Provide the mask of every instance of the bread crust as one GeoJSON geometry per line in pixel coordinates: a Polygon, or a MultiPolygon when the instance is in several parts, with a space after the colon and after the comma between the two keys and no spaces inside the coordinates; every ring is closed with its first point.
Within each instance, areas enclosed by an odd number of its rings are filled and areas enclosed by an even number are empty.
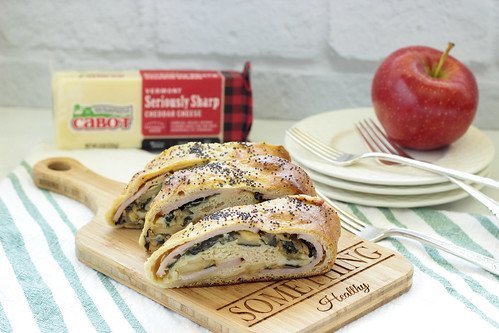
{"type": "Polygon", "coordinates": [[[116,225],[113,219],[120,206],[129,198],[139,190],[147,181],[159,176],[179,170],[189,168],[216,160],[244,158],[256,155],[271,155],[280,157],[289,160],[291,159],[289,154],[283,146],[272,145],[265,143],[238,142],[218,143],[210,143],[190,142],[182,145],[173,146],[164,151],[147,164],[144,169],[138,172],[133,176],[120,195],[115,199],[110,208],[106,213],[106,220],[109,225],[115,227],[121,227],[120,225],[116,225]]]}

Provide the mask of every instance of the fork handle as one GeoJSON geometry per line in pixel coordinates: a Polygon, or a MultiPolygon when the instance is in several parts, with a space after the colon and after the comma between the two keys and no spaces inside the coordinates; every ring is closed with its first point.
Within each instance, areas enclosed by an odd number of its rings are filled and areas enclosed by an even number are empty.
{"type": "Polygon", "coordinates": [[[458,180],[451,177],[447,177],[450,181],[456,184],[473,197],[478,201],[488,208],[491,213],[499,220],[499,203],[494,200],[476,189],[458,180]]]}
{"type": "Polygon", "coordinates": [[[370,152],[362,155],[363,158],[370,157],[368,158],[373,158],[373,157],[395,162],[415,167],[443,175],[451,176],[457,178],[464,180],[469,180],[473,182],[483,184],[483,185],[499,189],[499,182],[493,179],[472,174],[456,170],[443,167],[429,163],[404,157],[385,153],[377,152],[370,152]]]}
{"type": "Polygon", "coordinates": [[[499,261],[493,258],[482,255],[455,245],[451,243],[436,239],[424,234],[411,230],[399,228],[391,228],[385,232],[385,236],[390,236],[399,235],[408,237],[425,243],[473,263],[494,274],[499,276],[499,261]]]}

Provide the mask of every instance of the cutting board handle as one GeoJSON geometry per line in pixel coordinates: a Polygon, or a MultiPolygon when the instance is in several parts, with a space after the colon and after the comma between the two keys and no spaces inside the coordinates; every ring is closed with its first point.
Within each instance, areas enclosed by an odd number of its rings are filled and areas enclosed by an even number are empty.
{"type": "Polygon", "coordinates": [[[36,163],[33,169],[33,178],[36,185],[41,188],[54,192],[59,193],[83,203],[98,215],[102,214],[109,208],[111,203],[122,190],[125,185],[104,177],[95,173],[74,159],[65,157],[57,157],[43,160],[36,163]]]}

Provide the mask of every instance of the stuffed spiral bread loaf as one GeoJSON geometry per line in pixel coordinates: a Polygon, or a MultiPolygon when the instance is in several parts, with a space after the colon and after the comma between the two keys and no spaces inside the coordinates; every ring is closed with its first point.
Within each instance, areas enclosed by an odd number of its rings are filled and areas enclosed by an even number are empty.
{"type": "Polygon", "coordinates": [[[230,142],[222,144],[216,143],[207,143],[191,142],[186,144],[174,146],[164,151],[145,166],[144,170],[135,174],[120,196],[115,200],[106,215],[107,223],[113,227],[142,228],[145,216],[151,201],[158,193],[166,176],[176,171],[208,163],[217,160],[246,158],[256,155],[272,155],[291,160],[288,152],[281,146],[276,146],[263,143],[230,142]]]}
{"type": "Polygon", "coordinates": [[[279,198],[258,204],[227,208],[214,213],[191,225],[175,234],[160,248],[151,255],[145,264],[146,278],[156,285],[166,288],[215,285],[302,277],[325,273],[332,268],[336,255],[337,244],[340,234],[339,218],[334,210],[325,204],[322,199],[305,195],[298,195],[279,198]]]}
{"type": "Polygon", "coordinates": [[[259,155],[245,159],[216,161],[188,169],[178,171],[165,178],[162,189],[152,201],[145,218],[145,224],[138,242],[149,251],[153,251],[159,247],[173,234],[184,228],[190,223],[195,223],[205,216],[228,207],[259,203],[263,201],[289,195],[300,194],[316,195],[313,185],[307,174],[299,167],[280,157],[268,155],[259,155]]]}

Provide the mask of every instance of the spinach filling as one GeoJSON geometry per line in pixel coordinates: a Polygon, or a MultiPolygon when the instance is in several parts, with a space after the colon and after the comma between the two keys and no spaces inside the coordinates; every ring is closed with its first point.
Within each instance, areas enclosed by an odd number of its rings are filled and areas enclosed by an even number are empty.
{"type": "MultiPolygon", "coordinates": [[[[260,231],[257,233],[246,231],[233,231],[228,233],[214,236],[201,242],[197,243],[189,249],[182,255],[187,256],[194,256],[209,249],[218,243],[224,244],[235,241],[239,246],[250,246],[252,247],[265,245],[278,248],[288,258],[292,259],[298,255],[302,254],[306,255],[310,258],[316,258],[317,252],[314,246],[309,242],[302,239],[298,239],[297,235],[293,234],[273,234],[260,231]]],[[[181,257],[181,255],[177,255],[171,263],[166,267],[172,268],[181,257]]],[[[300,265],[286,264],[283,266],[296,268],[301,267],[300,265]]]]}
{"type": "MultiPolygon", "coordinates": [[[[210,199],[221,194],[214,194],[208,196],[199,198],[191,201],[183,205],[163,216],[158,216],[156,221],[154,222],[154,226],[149,229],[144,237],[145,242],[145,247],[148,251],[161,246],[171,237],[171,235],[185,228],[190,223],[195,223],[200,219],[207,215],[216,208],[218,210],[225,207],[215,207],[213,203],[210,199]]],[[[256,192],[249,194],[257,203],[265,201],[262,193],[256,192]]],[[[248,246],[253,246],[250,244],[245,244],[248,246]]]]}
{"type": "Polygon", "coordinates": [[[123,212],[116,223],[116,225],[133,226],[138,226],[142,227],[144,224],[145,215],[149,209],[152,200],[159,192],[161,188],[161,183],[153,185],[143,194],[133,202],[125,208],[123,212]]]}
{"type": "Polygon", "coordinates": [[[144,237],[145,243],[145,247],[148,251],[151,246],[151,241],[155,247],[159,247],[165,243],[170,238],[172,234],[179,231],[184,228],[194,220],[192,208],[208,202],[208,200],[219,194],[215,194],[209,196],[198,198],[183,205],[163,216],[159,217],[155,223],[156,227],[149,229],[144,237]]]}
{"type": "Polygon", "coordinates": [[[184,227],[191,222],[193,218],[192,216],[194,213],[191,208],[198,206],[207,201],[212,197],[218,195],[216,194],[208,196],[199,198],[189,202],[185,204],[170,212],[164,216],[162,221],[166,227],[171,227],[172,223],[177,215],[181,215],[179,213],[186,215],[183,219],[182,223],[182,227],[184,227]]]}
{"type": "Polygon", "coordinates": [[[189,249],[187,253],[191,255],[195,255],[199,253],[208,249],[217,243],[223,236],[224,235],[218,235],[213,237],[212,237],[202,242],[197,244],[189,249]]]}

